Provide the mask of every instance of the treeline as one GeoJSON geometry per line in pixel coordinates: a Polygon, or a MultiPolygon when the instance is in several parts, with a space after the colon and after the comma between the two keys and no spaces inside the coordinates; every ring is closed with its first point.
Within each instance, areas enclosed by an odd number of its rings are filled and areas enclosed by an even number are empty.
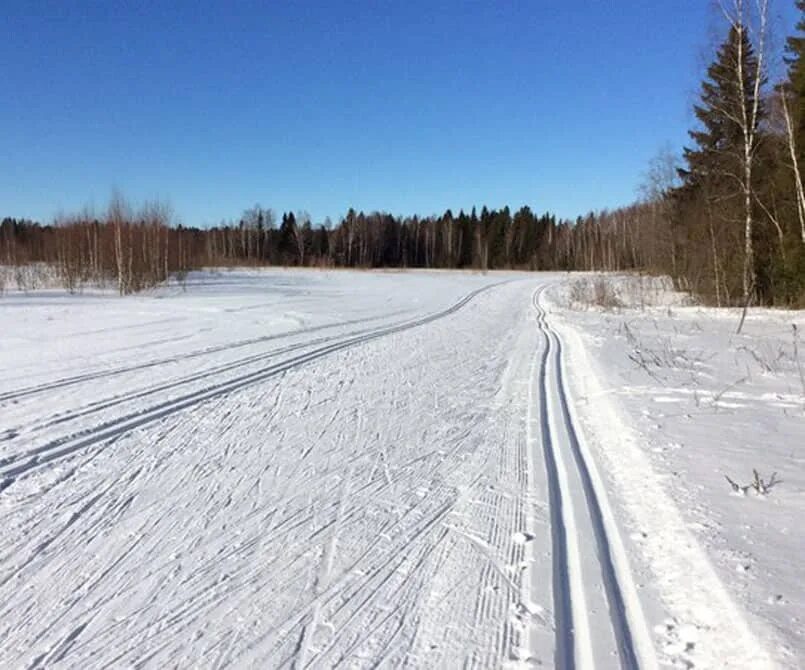
{"type": "Polygon", "coordinates": [[[41,263],[55,267],[65,287],[72,290],[86,283],[115,283],[123,295],[164,282],[170,275],[201,267],[251,265],[364,268],[386,268],[563,270],[621,270],[661,266],[669,242],[663,224],[663,204],[657,199],[611,212],[593,213],[573,221],[559,219],[551,214],[535,215],[527,205],[512,213],[509,208],[450,212],[430,217],[399,217],[377,212],[367,214],[350,210],[338,223],[313,226],[307,213],[283,213],[279,221],[272,210],[256,206],[246,211],[239,221],[204,229],[173,225],[168,207],[150,203],[136,212],[119,197],[115,197],[103,217],[86,214],[60,218],[51,225],[7,218],[0,223],[0,263],[10,267],[41,263]]]}
{"type": "Polygon", "coordinates": [[[570,268],[568,256],[572,254],[571,225],[549,214],[537,216],[526,206],[512,214],[508,206],[500,210],[481,209],[480,214],[474,209],[468,214],[462,211],[455,215],[449,210],[439,217],[396,217],[389,214],[376,212],[366,214],[352,209],[334,226],[325,224],[313,227],[306,213],[284,213],[276,226],[273,213],[258,206],[246,212],[236,226],[226,226],[210,230],[210,252],[229,261],[253,260],[272,264],[304,266],[311,265],[359,268],[395,267],[406,268],[473,268],[483,270],[509,268],[536,269],[554,269],[561,263],[570,268]]]}
{"type": "MultiPolygon", "coordinates": [[[[258,206],[246,211],[240,221],[203,229],[172,225],[169,209],[154,203],[135,211],[117,196],[101,218],[86,213],[62,218],[50,225],[5,218],[0,225],[0,262],[10,267],[41,263],[54,267],[63,285],[72,290],[88,283],[114,283],[123,295],[162,283],[172,274],[206,266],[271,265],[362,268],[396,267],[403,268],[565,270],[596,267],[614,254],[612,244],[600,259],[601,232],[592,215],[588,221],[564,222],[549,214],[537,216],[526,206],[512,214],[509,208],[443,214],[435,217],[397,217],[387,214],[349,211],[337,225],[313,225],[306,213],[284,213],[278,222],[273,212],[258,206]]],[[[620,233],[633,243],[633,231],[623,229],[620,233]]]]}
{"type": "Polygon", "coordinates": [[[533,213],[528,207],[472,210],[427,217],[403,217],[350,210],[339,222],[313,225],[307,213],[285,213],[278,219],[272,210],[256,206],[244,212],[239,220],[202,230],[173,224],[168,208],[155,203],[135,211],[116,196],[103,216],[80,215],[61,218],[49,226],[6,218],[0,227],[0,263],[13,266],[42,262],[56,267],[64,285],[71,289],[87,282],[114,282],[122,295],[158,284],[173,274],[204,266],[275,265],[367,268],[371,267],[617,271],[636,270],[672,276],[677,286],[715,305],[748,305],[805,306],[805,63],[805,0],[795,2],[801,15],[796,34],[787,40],[784,54],[772,54],[768,38],[768,0],[734,1],[722,7],[726,19],[723,38],[708,69],[694,111],[698,121],[680,167],[672,152],[661,155],[649,166],[640,202],[617,210],[594,213],[571,221],[533,213]],[[771,82],[769,73],[783,57],[786,75],[771,82]]]}
{"type": "Polygon", "coordinates": [[[6,218],[0,225],[0,261],[9,267],[41,262],[55,267],[63,285],[72,290],[86,283],[114,283],[124,295],[164,282],[172,274],[209,266],[264,265],[364,268],[505,269],[540,270],[613,270],[637,267],[641,258],[662,253],[660,240],[639,225],[642,212],[653,210],[654,205],[638,205],[611,213],[591,214],[572,223],[549,214],[536,215],[526,206],[512,213],[509,208],[463,211],[430,217],[397,217],[387,214],[349,211],[337,224],[313,226],[306,213],[284,213],[278,222],[273,212],[258,206],[246,211],[238,222],[203,229],[172,225],[169,209],[158,204],[148,204],[136,212],[116,196],[104,216],[80,215],[60,218],[52,226],[6,218]]]}

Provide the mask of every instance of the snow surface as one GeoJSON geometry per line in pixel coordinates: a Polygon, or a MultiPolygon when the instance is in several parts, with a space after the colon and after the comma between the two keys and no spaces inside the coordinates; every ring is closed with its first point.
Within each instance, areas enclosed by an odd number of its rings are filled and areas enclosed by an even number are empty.
{"type": "Polygon", "coordinates": [[[790,332],[795,315],[756,312],[740,339],[730,334],[734,315],[678,306],[677,297],[658,290],[653,297],[675,306],[607,312],[567,308],[564,276],[505,273],[274,271],[196,272],[186,284],[123,300],[101,290],[74,296],[50,289],[0,299],[0,667],[538,667],[799,667],[803,653],[802,539],[796,521],[803,511],[803,395],[790,332]],[[747,484],[753,467],[784,480],[765,497],[732,495],[723,474],[747,484]]]}
{"type": "Polygon", "coordinates": [[[605,478],[606,486],[620,503],[621,536],[627,539],[634,569],[655,597],[659,622],[654,622],[658,652],[682,667],[802,667],[805,656],[805,596],[802,521],[805,511],[805,337],[805,313],[751,309],[741,336],[735,334],[741,312],[688,306],[684,297],[649,279],[616,278],[613,283],[625,308],[613,310],[566,308],[571,303],[566,284],[553,291],[552,313],[568,345],[574,402],[605,478]],[[782,481],[765,496],[734,494],[726,476],[746,486],[753,480],[753,468],[767,481],[775,471],[782,481]]]}

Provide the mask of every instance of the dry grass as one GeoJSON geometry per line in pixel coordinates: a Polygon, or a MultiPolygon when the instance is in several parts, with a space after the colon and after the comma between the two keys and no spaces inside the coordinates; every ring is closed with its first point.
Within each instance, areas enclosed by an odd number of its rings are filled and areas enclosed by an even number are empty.
{"type": "Polygon", "coordinates": [[[568,296],[570,307],[576,309],[586,309],[592,307],[597,307],[607,311],[613,311],[624,306],[619,298],[612,282],[608,277],[601,275],[592,278],[588,277],[578,278],[571,281],[569,285],[568,296]]]}

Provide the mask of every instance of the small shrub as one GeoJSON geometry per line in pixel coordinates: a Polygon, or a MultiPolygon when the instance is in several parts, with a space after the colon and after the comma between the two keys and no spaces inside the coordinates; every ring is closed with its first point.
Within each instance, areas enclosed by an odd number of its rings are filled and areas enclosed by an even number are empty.
{"type": "Polygon", "coordinates": [[[585,278],[579,278],[570,282],[568,290],[568,298],[571,308],[579,308],[598,307],[605,310],[614,310],[623,306],[613,285],[610,278],[605,276],[598,276],[593,279],[585,278]]]}
{"type": "Polygon", "coordinates": [[[587,304],[587,281],[582,279],[577,279],[569,283],[568,297],[571,308],[575,308],[577,306],[583,306],[587,304]]]}
{"type": "Polygon", "coordinates": [[[599,276],[593,281],[593,300],[595,305],[607,310],[617,309],[623,306],[613,286],[607,277],[599,276]]]}
{"type": "Polygon", "coordinates": [[[777,478],[777,472],[773,473],[767,482],[761,477],[756,469],[753,469],[753,479],[748,485],[741,485],[736,482],[727,475],[725,477],[732,489],[734,493],[745,496],[753,490],[757,496],[765,496],[769,494],[772,488],[783,482],[777,478]]]}

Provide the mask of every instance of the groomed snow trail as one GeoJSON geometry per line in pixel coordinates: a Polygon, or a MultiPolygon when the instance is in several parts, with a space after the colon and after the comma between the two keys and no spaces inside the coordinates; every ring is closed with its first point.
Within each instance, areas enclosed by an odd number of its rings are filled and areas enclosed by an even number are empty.
{"type": "Polygon", "coordinates": [[[594,475],[594,464],[584,448],[575,424],[564,377],[561,339],[550,325],[539,298],[545,287],[541,287],[532,294],[532,305],[543,342],[538,374],[540,433],[548,484],[553,554],[553,594],[556,638],[554,663],[557,668],[592,668],[605,662],[628,670],[657,667],[656,657],[618,529],[609,510],[606,493],[598,477],[594,475]]]}
{"type": "MultiPolygon", "coordinates": [[[[126,396],[95,403],[92,407],[64,415],[44,424],[46,428],[95,413],[99,410],[122,404],[126,400],[143,398],[168,389],[172,390],[200,380],[209,380],[202,388],[130,413],[121,415],[77,434],[70,434],[20,452],[4,456],[0,461],[0,490],[11,485],[16,477],[84,448],[102,443],[109,443],[117,437],[139,427],[158,420],[197,404],[250,386],[327,355],[388,335],[426,324],[454,313],[480,293],[491,287],[477,289],[446,309],[415,320],[405,321],[378,329],[353,333],[345,337],[323,338],[274,350],[264,354],[253,356],[210,370],[126,396]],[[273,361],[280,355],[300,350],[304,351],[261,368],[221,380],[221,374],[258,363],[273,361]]],[[[21,391],[0,396],[1,400],[13,400],[33,393],[66,385],[66,381],[62,380],[50,385],[25,389],[21,391]]],[[[88,377],[81,377],[78,381],[87,381],[88,377]]],[[[89,379],[110,373],[100,373],[89,379]]]]}
{"type": "MultiPolygon", "coordinates": [[[[6,390],[1,405],[13,419],[0,446],[5,488],[0,494],[0,623],[0,667],[306,667],[404,665],[415,667],[495,667],[509,663],[551,663],[553,651],[550,580],[550,533],[544,487],[529,478],[531,451],[527,438],[530,362],[539,343],[528,305],[533,279],[468,277],[461,299],[424,302],[417,315],[388,320],[376,326],[362,321],[346,328],[255,341],[237,349],[197,346],[190,361],[173,356],[120,360],[113,367],[118,383],[104,387],[104,371],[57,374],[6,390]],[[523,576],[542,572],[546,577],[526,586],[523,576]]],[[[435,277],[434,294],[446,280],[435,277]]]]}
{"type": "MultiPolygon", "coordinates": [[[[624,668],[653,670],[659,664],[644,610],[661,616],[664,606],[632,577],[635,547],[624,543],[616,518],[640,500],[616,498],[597,469],[603,454],[588,447],[566,382],[574,383],[580,366],[567,367],[574,340],[542,306],[542,292],[556,278],[530,275],[273,273],[213,277],[211,295],[176,294],[137,302],[142,314],[118,314],[107,328],[55,322],[100,353],[94,366],[58,354],[63,338],[54,335],[39,366],[22,329],[9,341],[18,351],[0,351],[0,521],[0,668],[204,667],[624,668]],[[154,333],[139,328],[140,322],[156,324],[154,333]]],[[[59,299],[20,302],[10,311],[44,324],[65,311],[59,299]]],[[[101,324],[111,304],[64,297],[83,316],[101,324]]],[[[688,545],[673,567],[699,556],[688,545]]],[[[657,578],[674,572],[656,558],[657,578]]]]}

